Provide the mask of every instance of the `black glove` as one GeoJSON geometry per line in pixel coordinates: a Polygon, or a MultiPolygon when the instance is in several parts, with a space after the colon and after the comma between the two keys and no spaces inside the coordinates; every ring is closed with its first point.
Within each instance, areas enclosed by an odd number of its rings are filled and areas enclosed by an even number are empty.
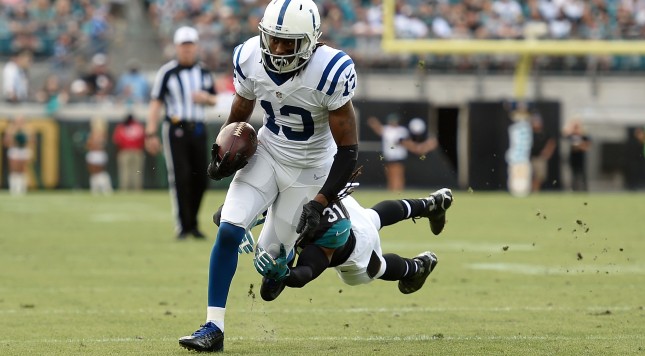
{"type": "Polygon", "coordinates": [[[238,152],[232,161],[229,162],[230,151],[227,151],[221,160],[218,155],[219,147],[216,143],[213,143],[211,151],[211,161],[209,164],[207,171],[208,177],[214,180],[220,180],[223,178],[233,175],[237,170],[242,169],[249,162],[238,152]]]}
{"type": "Polygon", "coordinates": [[[298,239],[298,243],[305,243],[311,240],[313,236],[314,232],[318,225],[319,225],[324,207],[322,204],[314,200],[312,200],[303,206],[303,209],[296,231],[300,235],[298,239]]]}

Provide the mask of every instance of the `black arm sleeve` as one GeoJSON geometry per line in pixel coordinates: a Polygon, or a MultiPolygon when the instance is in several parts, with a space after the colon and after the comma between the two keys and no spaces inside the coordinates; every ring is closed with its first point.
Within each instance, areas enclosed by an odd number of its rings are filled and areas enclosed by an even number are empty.
{"type": "Polygon", "coordinates": [[[319,276],[329,265],[329,260],[321,248],[315,245],[307,245],[300,253],[296,267],[291,268],[290,274],[285,281],[286,286],[293,288],[300,288],[319,276]]]}
{"type": "Polygon", "coordinates": [[[329,201],[333,200],[341,189],[345,187],[349,178],[355,169],[358,155],[358,145],[352,145],[348,146],[338,146],[328,177],[319,193],[324,195],[329,201]]]}

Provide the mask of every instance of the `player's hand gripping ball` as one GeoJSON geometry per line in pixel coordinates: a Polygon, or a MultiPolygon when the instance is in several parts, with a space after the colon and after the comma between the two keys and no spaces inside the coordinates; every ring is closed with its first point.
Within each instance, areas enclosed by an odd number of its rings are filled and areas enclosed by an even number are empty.
{"type": "Polygon", "coordinates": [[[233,175],[237,170],[242,169],[257,150],[257,134],[254,128],[249,124],[245,122],[235,122],[223,127],[219,133],[212,147],[211,154],[211,161],[208,167],[207,174],[211,179],[218,180],[233,175]]]}

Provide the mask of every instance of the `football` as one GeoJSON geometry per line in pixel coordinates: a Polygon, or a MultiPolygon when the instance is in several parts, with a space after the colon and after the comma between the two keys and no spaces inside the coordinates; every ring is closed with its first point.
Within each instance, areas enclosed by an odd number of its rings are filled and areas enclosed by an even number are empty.
{"type": "Polygon", "coordinates": [[[257,134],[254,128],[249,123],[243,122],[233,122],[222,128],[217,137],[215,142],[219,147],[218,155],[221,160],[227,151],[231,151],[227,161],[233,161],[235,156],[239,153],[247,160],[256,152],[257,146],[257,134]]]}

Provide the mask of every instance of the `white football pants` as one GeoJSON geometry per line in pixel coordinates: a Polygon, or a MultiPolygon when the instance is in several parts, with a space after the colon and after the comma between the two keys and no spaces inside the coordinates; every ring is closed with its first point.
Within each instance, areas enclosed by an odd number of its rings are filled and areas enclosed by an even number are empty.
{"type": "Polygon", "coordinates": [[[245,167],[237,172],[228,190],[220,220],[248,230],[255,221],[257,216],[268,209],[268,214],[256,245],[263,248],[276,258],[280,250],[280,244],[284,244],[287,251],[292,249],[298,236],[296,229],[302,211],[302,207],[318,193],[326,179],[333,161],[333,156],[317,167],[305,168],[286,166],[275,161],[262,145],[259,145],[256,153],[245,167]]]}

